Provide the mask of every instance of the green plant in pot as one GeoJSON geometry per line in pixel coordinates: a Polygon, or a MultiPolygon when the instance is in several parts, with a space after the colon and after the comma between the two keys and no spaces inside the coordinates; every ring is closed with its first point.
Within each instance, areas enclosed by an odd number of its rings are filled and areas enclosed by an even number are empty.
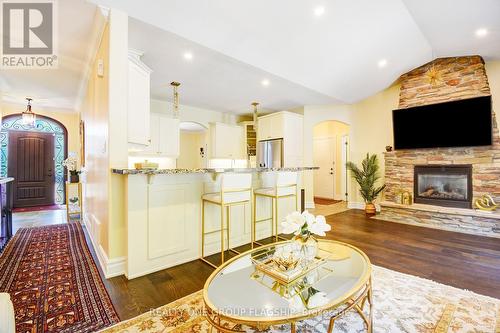
{"type": "Polygon", "coordinates": [[[379,171],[379,167],[377,155],[371,155],[367,153],[366,158],[362,161],[361,168],[351,162],[347,162],[347,167],[351,172],[352,177],[356,180],[360,188],[359,191],[365,202],[365,212],[368,214],[376,214],[376,209],[373,202],[384,189],[386,185],[376,187],[376,183],[380,178],[379,171]]]}

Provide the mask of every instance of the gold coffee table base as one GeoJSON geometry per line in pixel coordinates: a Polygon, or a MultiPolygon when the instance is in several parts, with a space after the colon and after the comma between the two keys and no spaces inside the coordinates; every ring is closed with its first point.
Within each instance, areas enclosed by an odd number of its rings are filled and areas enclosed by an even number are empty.
{"type": "Polygon", "coordinates": [[[366,327],[368,333],[372,333],[373,325],[373,302],[371,277],[367,283],[360,288],[360,293],[355,297],[347,300],[343,303],[335,306],[329,309],[323,309],[317,313],[312,313],[301,318],[297,318],[293,321],[283,320],[260,322],[253,321],[251,317],[246,320],[235,322],[234,319],[227,317],[222,314],[212,311],[205,303],[206,317],[211,326],[211,332],[214,327],[217,332],[230,333],[242,333],[246,332],[244,326],[256,328],[261,331],[275,325],[281,325],[286,324],[290,325],[290,333],[296,333],[296,326],[297,322],[318,316],[326,312],[332,311],[344,305],[347,306],[329,319],[328,333],[332,333],[334,329],[336,320],[340,319],[350,311],[356,311],[363,321],[366,327]],[[362,310],[369,305],[369,310],[368,315],[362,310]]]}

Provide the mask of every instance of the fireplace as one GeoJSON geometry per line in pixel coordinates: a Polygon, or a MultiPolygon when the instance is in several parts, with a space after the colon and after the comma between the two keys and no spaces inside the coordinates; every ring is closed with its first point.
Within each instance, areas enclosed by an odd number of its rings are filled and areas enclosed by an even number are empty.
{"type": "Polygon", "coordinates": [[[414,171],[414,202],[418,203],[442,206],[464,208],[471,208],[472,196],[472,165],[425,165],[423,166],[415,166],[414,171]]]}

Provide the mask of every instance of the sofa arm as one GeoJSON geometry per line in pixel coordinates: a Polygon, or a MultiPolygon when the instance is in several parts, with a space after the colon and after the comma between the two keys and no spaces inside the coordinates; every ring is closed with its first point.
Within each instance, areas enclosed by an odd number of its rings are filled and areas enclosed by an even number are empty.
{"type": "Polygon", "coordinates": [[[7,293],[0,293],[0,333],[15,333],[15,318],[13,305],[10,299],[10,295],[7,293]]]}

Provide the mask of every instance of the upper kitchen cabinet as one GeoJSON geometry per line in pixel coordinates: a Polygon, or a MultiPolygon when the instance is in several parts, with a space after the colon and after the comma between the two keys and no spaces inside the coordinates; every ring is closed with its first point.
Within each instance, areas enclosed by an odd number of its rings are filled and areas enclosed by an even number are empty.
{"type": "Polygon", "coordinates": [[[301,167],[303,163],[303,117],[302,115],[286,111],[282,111],[266,115],[258,118],[257,139],[259,141],[275,139],[283,139],[283,150],[282,155],[283,167],[301,167]]]}
{"type": "Polygon", "coordinates": [[[238,125],[231,125],[218,122],[210,123],[210,146],[209,146],[211,158],[220,159],[246,159],[243,127],[238,125]]]}
{"type": "Polygon", "coordinates": [[[141,151],[141,155],[147,155],[163,157],[175,157],[179,156],[180,147],[179,140],[180,134],[179,123],[179,119],[174,118],[158,113],[150,113],[150,143],[145,150],[141,151]]]}
{"type": "Polygon", "coordinates": [[[150,144],[151,137],[150,134],[150,79],[151,69],[144,64],[141,60],[142,53],[135,50],[129,50],[128,59],[128,142],[135,145],[146,146],[150,144]]]}
{"type": "Polygon", "coordinates": [[[258,124],[257,139],[258,141],[272,139],[283,138],[284,134],[284,129],[285,119],[286,115],[282,112],[277,112],[279,113],[274,113],[269,115],[258,117],[258,124]]]}

